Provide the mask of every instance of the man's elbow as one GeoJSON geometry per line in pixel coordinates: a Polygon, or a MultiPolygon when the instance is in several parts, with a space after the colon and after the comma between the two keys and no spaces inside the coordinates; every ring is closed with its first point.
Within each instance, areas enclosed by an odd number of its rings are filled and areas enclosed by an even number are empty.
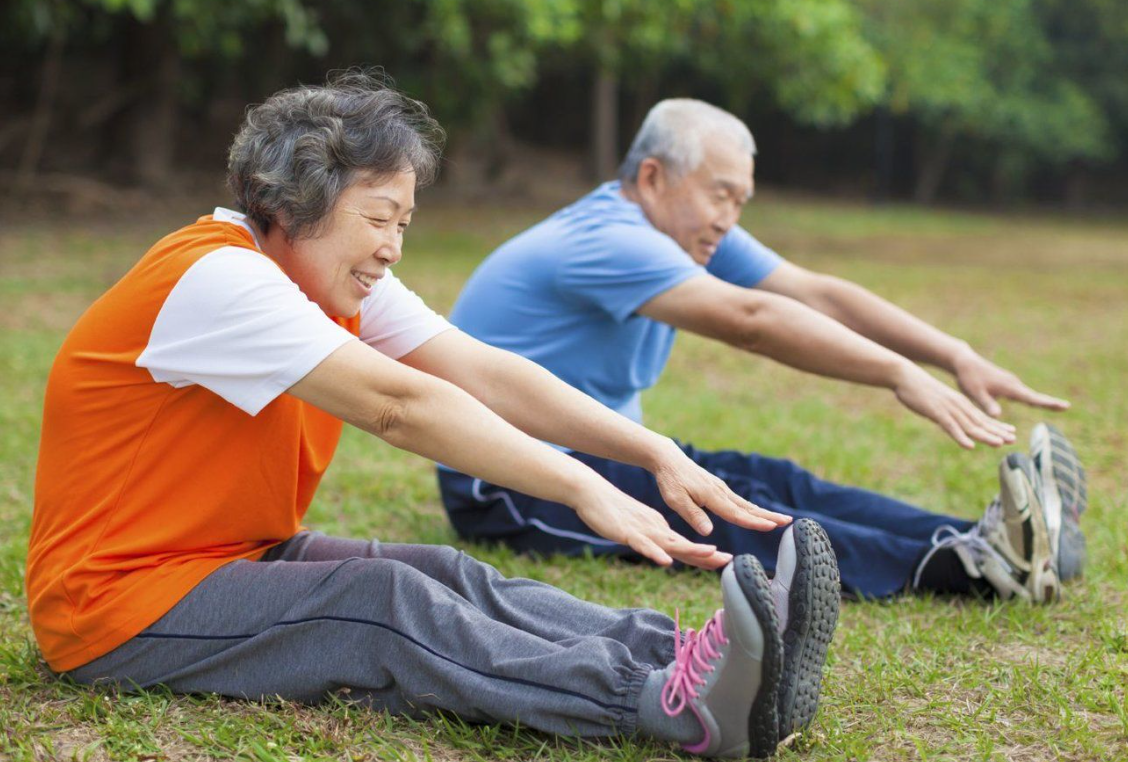
{"type": "Polygon", "coordinates": [[[735,347],[751,353],[759,353],[763,346],[765,338],[770,334],[773,324],[777,317],[772,300],[757,300],[741,306],[735,331],[729,341],[735,347]]]}

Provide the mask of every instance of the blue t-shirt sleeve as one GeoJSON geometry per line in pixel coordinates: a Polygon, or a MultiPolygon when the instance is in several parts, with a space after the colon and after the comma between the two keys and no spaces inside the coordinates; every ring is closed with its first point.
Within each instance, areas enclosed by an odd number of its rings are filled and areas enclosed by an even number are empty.
{"type": "Polygon", "coordinates": [[[783,261],[781,256],[760,242],[740,226],[734,226],[724,237],[707,267],[707,271],[714,276],[733,284],[744,287],[753,287],[770,274],[783,261]]]}
{"type": "Polygon", "coordinates": [[[612,316],[616,321],[623,322],[647,301],[692,277],[706,273],[672,239],[655,230],[633,225],[607,226],[583,246],[578,246],[558,262],[555,284],[561,294],[579,303],[596,307],[612,316]]]}

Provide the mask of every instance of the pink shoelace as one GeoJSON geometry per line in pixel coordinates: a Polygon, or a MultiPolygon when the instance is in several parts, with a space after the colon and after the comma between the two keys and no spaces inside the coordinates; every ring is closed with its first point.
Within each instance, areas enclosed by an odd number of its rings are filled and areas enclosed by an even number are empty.
{"type": "MultiPolygon", "coordinates": [[[[723,624],[724,610],[720,609],[702,628],[700,632],[690,629],[683,634],[680,628],[680,612],[675,613],[675,667],[663,688],[661,697],[663,710],[670,718],[679,715],[687,705],[697,718],[702,719],[692,700],[699,696],[698,687],[706,682],[705,675],[716,670],[713,660],[721,656],[720,648],[728,643],[723,624]]],[[[702,722],[706,735],[701,743],[684,747],[692,753],[695,748],[706,749],[710,741],[708,729],[702,722]]]]}

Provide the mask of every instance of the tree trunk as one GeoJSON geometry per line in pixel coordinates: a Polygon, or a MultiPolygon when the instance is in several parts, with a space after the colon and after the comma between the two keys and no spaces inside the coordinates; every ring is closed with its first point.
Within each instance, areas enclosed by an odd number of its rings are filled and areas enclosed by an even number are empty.
{"type": "Polygon", "coordinates": [[[934,202],[942,180],[950,161],[955,135],[955,130],[946,124],[941,126],[938,135],[934,138],[922,129],[918,141],[918,164],[921,168],[918,173],[913,197],[918,203],[929,205],[934,202]]]}
{"type": "Polygon", "coordinates": [[[1066,171],[1066,176],[1064,186],[1064,199],[1066,207],[1071,211],[1080,212],[1086,208],[1089,194],[1089,174],[1086,167],[1075,161],[1070,163],[1066,171]]]}
{"type": "Polygon", "coordinates": [[[893,193],[894,156],[895,146],[893,120],[892,116],[887,107],[881,106],[875,110],[875,176],[874,197],[876,202],[881,203],[889,202],[893,193]]]}
{"type": "Polygon", "coordinates": [[[32,118],[13,189],[13,195],[20,196],[27,192],[33,185],[50,128],[52,112],[58,89],[62,66],[65,36],[61,23],[56,21],[49,42],[44,62],[41,81],[34,114],[32,118]]]}
{"type": "Polygon", "coordinates": [[[600,66],[596,73],[592,97],[592,121],[591,126],[592,168],[595,181],[604,181],[614,176],[618,160],[618,78],[600,66]]]}
{"type": "Polygon", "coordinates": [[[125,138],[120,153],[125,162],[129,179],[145,187],[160,187],[169,185],[172,176],[177,116],[180,63],[167,6],[152,22],[145,24],[133,19],[129,21],[123,67],[125,82],[139,82],[141,93],[126,112],[118,134],[125,138]]]}

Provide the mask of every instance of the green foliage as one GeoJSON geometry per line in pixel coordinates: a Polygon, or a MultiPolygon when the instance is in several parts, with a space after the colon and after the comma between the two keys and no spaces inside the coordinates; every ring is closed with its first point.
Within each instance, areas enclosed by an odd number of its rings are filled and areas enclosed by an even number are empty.
{"type": "Polygon", "coordinates": [[[858,0],[866,13],[868,34],[888,63],[890,77],[887,101],[894,113],[912,114],[933,131],[954,133],[992,144],[1005,158],[1020,155],[1051,162],[1107,158],[1111,150],[1109,126],[1101,110],[1082,85],[1061,72],[1051,37],[1039,18],[1034,0],[940,0],[928,3],[905,3],[898,0],[858,0]]]}
{"type": "Polygon", "coordinates": [[[408,79],[422,79],[424,86],[420,94],[441,114],[449,114],[455,123],[477,125],[494,116],[499,105],[508,95],[528,89],[537,81],[538,54],[547,47],[570,43],[582,34],[567,0],[416,0],[411,4],[417,31],[404,39],[408,55],[424,58],[428,63],[421,76],[409,74],[408,79]]]}
{"type": "Polygon", "coordinates": [[[509,107],[552,73],[573,82],[602,71],[639,94],[639,101],[687,91],[701,93],[740,114],[780,112],[796,123],[827,129],[850,126],[877,105],[922,127],[924,150],[958,142],[960,154],[976,172],[1016,184],[1036,166],[1054,169],[1115,159],[1128,145],[1128,3],[1119,0],[679,0],[111,0],[10,0],[0,4],[0,57],[21,66],[36,65],[48,39],[65,38],[67,57],[77,48],[111,50],[124,32],[123,18],[162,27],[182,57],[202,64],[181,79],[181,103],[214,91],[215,70],[205,64],[215,58],[245,66],[252,82],[279,82],[332,65],[381,64],[413,95],[425,101],[454,135],[473,135],[478,146],[489,146],[509,107]],[[270,77],[281,55],[258,60],[257,40],[277,40],[279,29],[295,55],[292,70],[270,77]]]}
{"type": "Polygon", "coordinates": [[[299,0],[242,0],[236,3],[225,0],[82,0],[87,7],[113,15],[130,15],[142,23],[154,23],[162,13],[167,15],[175,31],[175,38],[183,55],[194,57],[214,52],[233,57],[245,51],[243,35],[252,35],[269,22],[280,22],[284,25],[287,43],[293,48],[303,48],[316,55],[325,53],[328,48],[328,40],[318,24],[316,12],[299,0]]]}
{"type": "Polygon", "coordinates": [[[846,125],[880,101],[885,87],[885,65],[873,46],[863,37],[860,13],[846,0],[755,0],[750,2],[704,3],[700,26],[703,39],[699,46],[704,70],[723,81],[736,110],[743,111],[754,88],[768,92],[778,106],[798,121],[817,126],[846,125]]]}
{"type": "Polygon", "coordinates": [[[658,3],[641,0],[577,0],[582,27],[587,31],[581,47],[594,64],[625,79],[653,79],[675,64],[722,84],[731,109],[745,112],[754,93],[762,93],[798,121],[823,126],[847,123],[878,101],[885,87],[882,60],[862,34],[859,13],[845,0],[725,0],[680,0],[658,3]]]}

